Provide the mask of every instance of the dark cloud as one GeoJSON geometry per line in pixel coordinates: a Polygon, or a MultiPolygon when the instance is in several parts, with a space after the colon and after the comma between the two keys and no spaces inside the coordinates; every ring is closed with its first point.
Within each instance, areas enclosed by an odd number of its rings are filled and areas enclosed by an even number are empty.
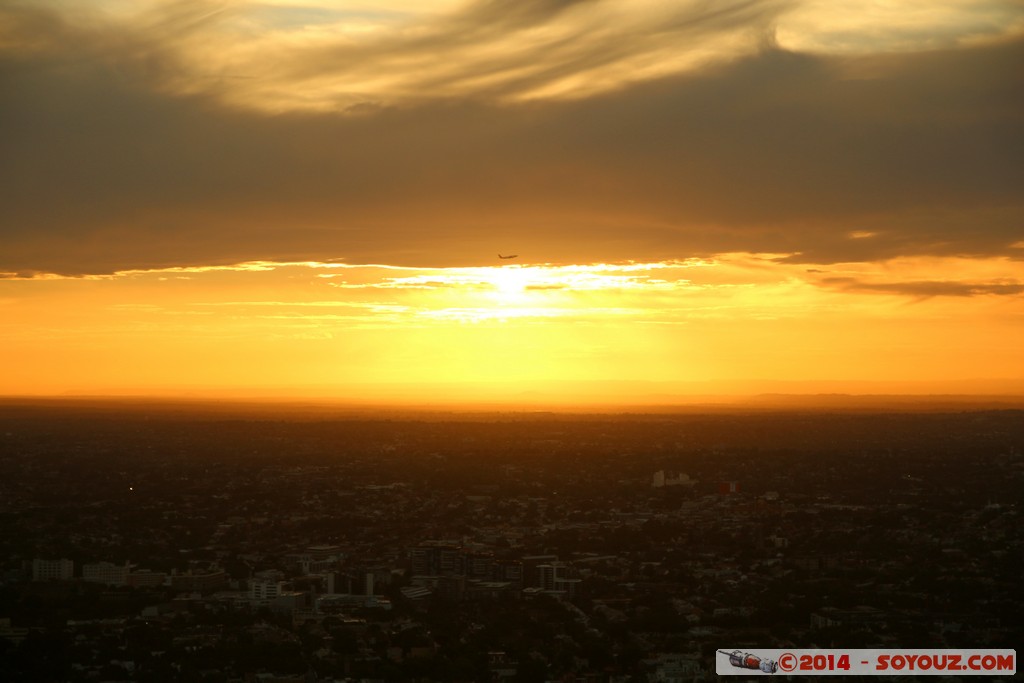
{"type": "Polygon", "coordinates": [[[964,282],[938,281],[889,282],[881,283],[865,282],[855,278],[841,277],[831,277],[820,280],[823,285],[846,291],[855,292],[882,293],[904,295],[917,298],[928,298],[941,296],[970,297],[986,295],[1015,296],[1024,293],[1024,283],[1015,281],[1009,282],[976,283],[964,282]]]}
{"type": "MultiPolygon", "coordinates": [[[[272,115],[227,106],[208,88],[191,95],[171,95],[165,87],[181,66],[160,47],[162,36],[200,30],[204,15],[182,12],[154,25],[152,47],[60,21],[42,11],[4,14],[6,50],[0,56],[0,272],[42,271],[77,274],[128,268],[227,263],[253,259],[341,258],[351,261],[422,265],[488,262],[497,251],[517,250],[525,261],[565,262],[679,258],[728,251],[798,253],[791,261],[822,263],[913,255],[1021,255],[1008,246],[1024,239],[1024,42],[911,55],[837,59],[793,54],[768,46],[761,54],[686,76],[676,76],[574,101],[510,105],[450,100],[370,109],[358,115],[291,113],[272,115]],[[867,239],[849,239],[852,230],[875,233],[867,239]]],[[[515,21],[529,22],[577,3],[526,2],[515,21]]]]}

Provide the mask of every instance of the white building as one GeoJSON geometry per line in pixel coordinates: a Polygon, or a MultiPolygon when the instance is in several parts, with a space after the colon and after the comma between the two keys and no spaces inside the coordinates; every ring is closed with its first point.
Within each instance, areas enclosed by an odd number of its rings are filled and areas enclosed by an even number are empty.
{"type": "Polygon", "coordinates": [[[32,563],[32,581],[44,581],[53,579],[60,580],[68,580],[74,577],[74,562],[68,559],[62,559],[53,561],[38,559],[34,559],[32,563]]]}
{"type": "Polygon", "coordinates": [[[691,487],[696,483],[686,473],[679,473],[667,472],[663,470],[656,471],[652,478],[652,487],[656,488],[660,488],[668,486],[678,486],[691,487]]]}
{"type": "Polygon", "coordinates": [[[126,578],[127,584],[134,587],[150,587],[163,586],[167,581],[167,575],[163,572],[153,572],[149,570],[139,570],[128,574],[126,578]]]}
{"type": "Polygon", "coordinates": [[[257,578],[250,581],[249,587],[250,593],[250,597],[254,600],[271,600],[280,596],[284,591],[284,582],[265,578],[257,578]]]}

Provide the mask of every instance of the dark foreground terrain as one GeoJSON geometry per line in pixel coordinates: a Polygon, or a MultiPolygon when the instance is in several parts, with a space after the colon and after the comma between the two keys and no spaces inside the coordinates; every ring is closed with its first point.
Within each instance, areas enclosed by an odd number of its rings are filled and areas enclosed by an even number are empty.
{"type": "Polygon", "coordinates": [[[794,647],[895,648],[1018,647],[1022,640],[1024,532],[1020,504],[1024,481],[1024,412],[1012,410],[880,414],[800,411],[702,415],[414,414],[290,413],[118,404],[6,402],[0,409],[0,681],[644,681],[713,679],[715,649],[794,647]]]}

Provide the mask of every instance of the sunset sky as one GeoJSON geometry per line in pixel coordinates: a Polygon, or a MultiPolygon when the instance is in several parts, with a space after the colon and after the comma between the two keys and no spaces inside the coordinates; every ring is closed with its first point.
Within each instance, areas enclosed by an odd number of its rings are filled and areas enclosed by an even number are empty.
{"type": "Polygon", "coordinates": [[[84,394],[202,396],[513,400],[527,391],[607,403],[641,394],[794,392],[1024,393],[1024,3],[1016,0],[282,0],[252,1],[8,0],[0,5],[0,395],[84,394]]]}

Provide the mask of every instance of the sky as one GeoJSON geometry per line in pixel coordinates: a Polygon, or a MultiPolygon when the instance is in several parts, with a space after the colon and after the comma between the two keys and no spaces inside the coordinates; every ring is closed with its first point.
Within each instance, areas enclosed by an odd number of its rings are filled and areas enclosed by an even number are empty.
{"type": "Polygon", "coordinates": [[[570,401],[612,402],[630,397],[770,391],[876,393],[1024,393],[1024,4],[1018,0],[457,0],[225,0],[6,0],[0,11],[0,395],[135,395],[502,400],[556,394],[570,401]]]}

